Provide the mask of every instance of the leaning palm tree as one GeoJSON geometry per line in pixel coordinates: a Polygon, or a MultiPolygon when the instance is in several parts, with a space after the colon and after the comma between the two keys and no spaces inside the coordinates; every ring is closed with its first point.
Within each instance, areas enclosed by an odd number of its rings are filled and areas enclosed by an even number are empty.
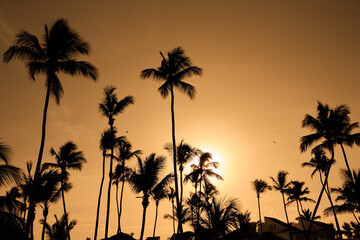
{"type": "MultiPolygon", "coordinates": [[[[36,182],[39,176],[45,140],[45,136],[47,113],[50,95],[54,97],[57,104],[59,104],[63,91],[62,85],[58,76],[59,73],[65,73],[74,76],[79,75],[96,80],[98,75],[97,69],[91,64],[85,61],[79,61],[74,58],[78,55],[88,55],[90,50],[89,44],[80,37],[77,32],[70,28],[66,20],[62,19],[58,19],[52,26],[45,25],[44,30],[43,42],[40,42],[38,38],[34,35],[25,30],[20,31],[17,35],[14,45],[10,46],[8,50],[3,55],[3,61],[7,63],[14,59],[18,59],[24,62],[30,74],[31,78],[35,80],[35,75],[42,74],[46,74],[46,94],[43,115],[41,142],[34,176],[36,182]]],[[[27,221],[26,232],[29,233],[29,226],[33,223],[35,216],[34,214],[35,210],[34,200],[30,199],[30,204],[28,217],[27,221]]]]}
{"type": "Polygon", "coordinates": [[[308,189],[308,187],[303,188],[305,183],[306,182],[292,181],[291,181],[286,193],[288,196],[287,201],[288,199],[288,201],[287,205],[292,204],[290,203],[296,202],[297,206],[297,210],[300,218],[303,229],[305,232],[304,222],[303,224],[301,212],[304,212],[303,205],[302,207],[302,202],[315,202],[314,200],[305,196],[309,194],[310,193],[308,189]]]}
{"type": "MultiPolygon", "coordinates": [[[[110,127],[110,131],[113,132],[114,130],[114,121],[115,121],[114,117],[120,113],[122,113],[127,106],[134,103],[134,99],[132,96],[128,96],[123,99],[119,101],[115,92],[116,88],[112,86],[108,86],[104,88],[104,97],[99,105],[99,110],[102,115],[108,118],[108,123],[110,127]]],[[[113,161],[114,151],[114,144],[112,144],[110,150],[110,162],[109,177],[109,181],[107,197],[107,209],[106,214],[105,235],[105,239],[108,238],[109,217],[110,211],[111,184],[112,184],[113,161]]]]}
{"type": "MultiPolygon", "coordinates": [[[[65,186],[68,179],[69,174],[68,169],[81,170],[84,163],[86,163],[86,160],[83,155],[82,151],[78,151],[77,145],[70,141],[69,141],[60,147],[59,151],[57,153],[52,147],[50,150],[50,154],[55,157],[57,163],[45,163],[44,166],[56,168],[60,170],[61,180],[61,195],[62,197],[65,221],[67,221],[67,213],[64,194],[65,186]]],[[[68,235],[69,240],[70,240],[70,235],[68,235]]]]}
{"type": "MultiPolygon", "coordinates": [[[[174,174],[174,180],[176,196],[176,204],[179,210],[181,208],[182,202],[180,202],[178,184],[178,180],[176,158],[176,148],[175,131],[174,90],[175,88],[185,93],[192,99],[193,99],[196,93],[195,87],[183,81],[185,78],[193,76],[202,74],[202,69],[198,67],[192,65],[190,59],[185,55],[184,51],[181,47],[177,47],[167,53],[167,57],[164,56],[162,52],[160,52],[162,59],[160,67],[146,69],[141,72],[141,78],[148,78],[152,77],[154,80],[158,80],[164,83],[158,88],[158,90],[163,98],[165,98],[170,94],[171,100],[172,133],[173,164],[174,174]]],[[[179,221],[178,230],[181,233],[183,233],[182,224],[179,221]]]]}
{"type": "Polygon", "coordinates": [[[260,194],[265,192],[267,190],[271,190],[271,186],[267,184],[264,180],[260,179],[256,179],[252,182],[252,186],[255,191],[257,195],[258,201],[259,216],[260,234],[264,233],[262,231],[261,217],[260,202],[260,194]]]}
{"type": "Polygon", "coordinates": [[[158,208],[160,201],[168,197],[169,193],[168,192],[168,184],[172,182],[174,177],[172,173],[166,175],[160,182],[156,184],[156,186],[152,189],[151,194],[152,197],[155,202],[156,207],[155,214],[154,226],[153,233],[153,239],[155,236],[156,227],[158,212],[158,208]]]}
{"type": "Polygon", "coordinates": [[[107,155],[107,150],[111,149],[111,146],[113,146],[115,142],[115,136],[116,130],[112,131],[109,129],[102,133],[100,141],[100,150],[102,150],[102,176],[100,186],[98,201],[97,205],[96,220],[95,227],[94,240],[95,240],[97,239],[97,235],[99,219],[100,206],[102,191],[105,174],[105,159],[107,155]]]}
{"type": "MultiPolygon", "coordinates": [[[[316,117],[306,114],[304,119],[302,123],[302,127],[309,127],[316,132],[305,136],[300,139],[300,151],[302,152],[306,151],[308,147],[312,146],[315,142],[322,141],[315,149],[325,149],[329,151],[331,156],[330,161],[334,161],[334,147],[340,139],[343,139],[344,128],[349,125],[350,120],[348,115],[349,113],[348,109],[346,105],[341,105],[331,110],[328,105],[324,105],[320,102],[318,102],[317,111],[317,115],[316,117]]],[[[321,201],[323,193],[327,185],[328,179],[330,173],[331,167],[325,173],[324,183],[321,190],[313,212],[313,218],[310,222],[308,230],[307,237],[308,238],[311,229],[313,225],[314,219],[321,201]]]]}
{"type": "Polygon", "coordinates": [[[128,161],[135,156],[142,154],[142,150],[132,150],[132,146],[130,142],[125,139],[119,139],[119,137],[116,145],[117,155],[112,157],[114,158],[118,161],[118,165],[115,167],[114,176],[114,182],[116,185],[116,195],[118,214],[118,228],[117,233],[121,233],[121,216],[123,207],[122,207],[124,188],[125,183],[129,178],[131,174],[131,169],[126,166],[126,162],[128,161]],[[118,185],[121,181],[121,190],[120,199],[118,199],[118,185]]]}
{"type": "Polygon", "coordinates": [[[165,165],[165,158],[161,156],[156,156],[155,153],[151,153],[144,161],[137,155],[137,167],[129,180],[130,185],[132,186],[132,190],[137,194],[142,193],[142,199],[143,213],[141,231],[140,236],[140,240],[142,240],[144,234],[146,215],[146,210],[149,204],[149,198],[154,187],[159,180],[159,176],[160,172],[164,169],[165,165]]]}
{"type": "Polygon", "coordinates": [[[290,183],[289,182],[288,183],[286,177],[287,179],[288,172],[286,171],[279,171],[276,178],[270,177],[273,182],[273,186],[272,186],[275,190],[280,192],[281,193],[284,207],[285,214],[287,222],[288,225],[289,223],[289,221],[286,206],[284,194],[288,187],[290,183]]]}
{"type": "MultiPolygon", "coordinates": [[[[309,162],[304,162],[301,167],[310,167],[314,168],[313,173],[312,171],[311,177],[313,177],[318,171],[319,173],[320,182],[323,186],[324,182],[324,181],[323,177],[327,174],[326,173],[329,169],[335,162],[335,160],[331,161],[326,155],[324,150],[322,149],[315,148],[312,152],[313,156],[315,157],[311,158],[309,162]]],[[[336,226],[338,234],[339,234],[340,238],[342,238],[340,225],[334,208],[333,207],[334,205],[332,200],[330,190],[328,182],[325,189],[325,192],[327,196],[332,209],[333,209],[333,213],[336,226]]]]}

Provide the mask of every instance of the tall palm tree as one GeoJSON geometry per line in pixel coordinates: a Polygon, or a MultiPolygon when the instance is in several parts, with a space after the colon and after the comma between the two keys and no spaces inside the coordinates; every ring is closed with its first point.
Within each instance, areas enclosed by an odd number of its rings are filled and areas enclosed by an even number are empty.
{"type": "Polygon", "coordinates": [[[267,184],[268,183],[261,179],[256,179],[252,182],[252,186],[255,191],[256,192],[258,201],[259,217],[260,232],[261,234],[263,233],[262,230],[261,218],[260,201],[260,194],[266,192],[266,190],[271,190],[271,186],[267,184]]]}
{"type": "Polygon", "coordinates": [[[302,207],[302,202],[315,202],[314,200],[305,196],[309,194],[310,193],[308,189],[308,187],[303,188],[305,183],[306,182],[292,181],[291,181],[286,193],[288,196],[288,201],[287,205],[292,204],[290,203],[296,202],[297,206],[297,210],[303,227],[304,232],[305,230],[304,223],[303,223],[300,211],[301,209],[301,212],[304,212],[303,205],[302,207]]]}
{"type": "MultiPolygon", "coordinates": [[[[74,76],[79,75],[96,80],[98,75],[97,69],[91,64],[85,61],[79,61],[74,58],[78,55],[88,55],[90,50],[89,44],[80,37],[77,32],[70,28],[66,20],[62,19],[58,19],[52,26],[45,25],[44,30],[43,42],[40,42],[38,38],[34,35],[25,30],[20,31],[17,35],[14,45],[10,46],[8,50],[3,55],[3,61],[7,63],[14,59],[19,59],[25,63],[31,77],[35,80],[35,75],[42,74],[46,74],[46,94],[43,115],[41,142],[35,172],[35,182],[39,177],[45,140],[45,136],[47,113],[50,95],[54,97],[58,105],[64,90],[57,73],[65,73],[74,76]]],[[[33,222],[35,217],[34,213],[35,209],[34,202],[31,198],[28,217],[27,221],[26,232],[29,233],[29,227],[33,222]]]]}
{"type": "MultiPolygon", "coordinates": [[[[309,162],[305,162],[301,165],[304,167],[308,166],[309,167],[313,167],[314,169],[311,175],[312,178],[317,172],[319,172],[319,176],[321,184],[323,185],[324,183],[323,176],[325,176],[330,167],[335,163],[335,160],[332,161],[326,157],[325,150],[316,148],[312,151],[313,156],[315,157],[311,158],[309,162]]],[[[327,196],[333,211],[334,218],[338,233],[341,239],[342,239],[341,230],[338,219],[336,214],[331,196],[329,185],[328,182],[325,189],[325,192],[327,196]]]]}
{"type": "Polygon", "coordinates": [[[284,194],[288,187],[290,183],[288,181],[287,183],[287,178],[288,172],[286,171],[279,171],[276,178],[270,177],[273,182],[273,184],[272,186],[275,190],[280,192],[281,193],[284,207],[285,214],[287,222],[288,225],[289,223],[289,221],[286,206],[284,194]]]}
{"type": "MultiPolygon", "coordinates": [[[[302,137],[301,136],[300,143],[300,151],[303,152],[309,147],[318,141],[323,141],[314,149],[325,149],[329,151],[331,156],[330,161],[334,161],[334,147],[340,139],[343,139],[343,132],[346,125],[347,127],[349,122],[348,111],[346,105],[341,105],[331,110],[328,105],[324,105],[320,102],[318,102],[317,111],[317,115],[316,117],[306,114],[302,122],[302,127],[309,127],[316,132],[302,137]]],[[[321,201],[323,193],[327,185],[329,175],[330,173],[331,165],[325,175],[324,183],[321,190],[313,212],[313,218],[310,222],[309,227],[307,234],[307,238],[309,238],[309,234],[311,229],[313,225],[314,219],[321,201]]]]}
{"type": "MultiPolygon", "coordinates": [[[[141,72],[141,78],[148,78],[152,77],[154,80],[158,80],[164,83],[158,88],[158,90],[163,98],[165,98],[170,94],[171,100],[171,108],[172,130],[172,139],[174,178],[175,189],[176,195],[176,203],[179,210],[181,209],[182,202],[180,202],[178,184],[177,168],[176,159],[176,146],[175,131],[174,90],[175,88],[188,95],[192,100],[196,93],[195,87],[183,81],[185,78],[193,76],[202,74],[202,69],[191,64],[190,58],[185,55],[184,51],[181,47],[177,47],[167,53],[167,57],[164,56],[162,52],[160,52],[162,59],[160,67],[146,69],[141,72]]],[[[179,221],[178,230],[181,233],[183,233],[182,224],[179,221]]]]}
{"type": "MultiPolygon", "coordinates": [[[[100,113],[104,116],[108,118],[108,123],[110,127],[110,131],[113,132],[114,130],[114,121],[115,121],[114,117],[120,113],[122,113],[127,106],[134,103],[134,98],[131,96],[127,96],[123,99],[119,101],[115,92],[116,88],[112,86],[108,86],[104,88],[104,97],[101,103],[99,103],[99,107],[100,113]]],[[[106,223],[105,226],[105,239],[108,238],[109,217],[110,211],[111,184],[112,184],[113,161],[114,151],[114,145],[112,144],[110,151],[110,162],[109,177],[109,181],[107,199],[106,223]]]]}
{"type": "Polygon", "coordinates": [[[56,222],[51,226],[47,223],[41,220],[41,223],[45,226],[46,232],[47,237],[48,235],[48,240],[63,240],[67,238],[70,234],[70,231],[74,228],[77,223],[77,221],[75,220],[70,221],[70,223],[68,225],[67,215],[63,215],[60,220],[61,221],[58,220],[56,214],[55,217],[56,222]]]}
{"type": "Polygon", "coordinates": [[[126,166],[126,162],[135,156],[142,154],[142,150],[137,150],[133,151],[131,143],[125,139],[120,139],[117,143],[116,145],[117,155],[113,157],[118,161],[118,164],[115,169],[114,173],[114,183],[116,183],[117,181],[116,188],[116,195],[118,195],[118,185],[121,181],[121,189],[120,200],[118,200],[118,196],[116,196],[117,201],[118,215],[118,233],[122,232],[121,231],[121,223],[120,225],[122,210],[123,194],[125,182],[128,181],[129,178],[131,174],[131,169],[126,166]]]}
{"type": "Polygon", "coordinates": [[[156,207],[156,211],[154,223],[153,238],[155,237],[156,226],[158,213],[158,208],[160,201],[168,197],[169,193],[168,192],[168,184],[172,182],[174,177],[173,173],[171,173],[167,175],[158,183],[156,185],[151,191],[151,195],[153,199],[155,202],[156,207]]]}
{"type": "MultiPolygon", "coordinates": [[[[61,180],[61,195],[62,197],[65,221],[67,221],[67,213],[64,194],[65,186],[68,179],[69,174],[68,169],[81,170],[84,163],[86,163],[86,160],[83,155],[82,151],[78,151],[78,148],[76,144],[70,141],[69,141],[60,147],[57,153],[52,147],[50,150],[50,154],[55,157],[57,163],[45,163],[44,165],[48,167],[58,168],[60,170],[61,180]]],[[[69,240],[70,240],[70,235],[68,235],[69,240]]]]}
{"type": "Polygon", "coordinates": [[[144,161],[137,155],[137,167],[129,180],[130,185],[132,186],[132,190],[137,194],[142,193],[142,199],[143,213],[141,231],[140,236],[140,240],[142,240],[144,234],[146,215],[146,210],[149,204],[149,199],[152,190],[159,180],[159,176],[160,172],[164,169],[165,165],[165,158],[161,156],[156,156],[155,153],[151,153],[144,161]]]}
{"type": "Polygon", "coordinates": [[[102,176],[100,186],[98,201],[97,207],[96,218],[95,228],[94,239],[95,240],[97,239],[97,235],[99,219],[100,204],[101,200],[103,184],[105,175],[105,159],[107,155],[107,150],[111,149],[111,146],[113,146],[116,140],[116,139],[115,135],[116,131],[112,131],[109,129],[104,131],[103,130],[100,141],[100,150],[102,150],[103,161],[102,168],[102,176]]]}

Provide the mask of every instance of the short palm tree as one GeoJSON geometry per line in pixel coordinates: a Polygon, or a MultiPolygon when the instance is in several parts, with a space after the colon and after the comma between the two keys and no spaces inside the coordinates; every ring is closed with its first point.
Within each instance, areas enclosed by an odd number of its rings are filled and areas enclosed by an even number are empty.
{"type": "Polygon", "coordinates": [[[315,202],[314,200],[305,196],[309,194],[310,192],[307,187],[303,188],[305,183],[306,182],[292,181],[291,181],[286,193],[288,196],[287,201],[288,199],[288,201],[287,205],[292,204],[290,203],[296,202],[297,206],[297,210],[303,227],[304,232],[305,230],[304,224],[301,217],[301,212],[304,212],[303,205],[302,207],[302,202],[315,202]]]}
{"type": "MultiPolygon", "coordinates": [[[[131,96],[127,96],[119,101],[115,92],[116,88],[112,86],[108,86],[104,88],[104,97],[99,105],[99,110],[102,115],[108,118],[108,123],[110,127],[110,131],[113,132],[114,130],[114,121],[115,121],[114,117],[120,113],[122,113],[127,106],[134,103],[134,98],[131,96]]],[[[110,149],[110,162],[109,177],[109,181],[107,197],[107,209],[106,214],[105,235],[105,239],[108,238],[109,217],[110,211],[111,184],[112,184],[113,161],[114,151],[114,145],[112,145],[110,149]]]]}
{"type": "MultiPolygon", "coordinates": [[[[69,174],[68,169],[81,170],[84,163],[86,163],[86,160],[83,155],[82,151],[78,151],[77,145],[70,140],[60,147],[59,151],[57,153],[52,147],[50,150],[50,154],[55,157],[57,163],[45,163],[44,166],[56,168],[60,170],[61,180],[61,193],[63,204],[64,213],[65,221],[67,221],[67,213],[64,194],[65,186],[68,179],[69,174]]],[[[70,235],[68,235],[69,240],[70,240],[70,235]]]]}
{"type": "MultiPolygon", "coordinates": [[[[184,83],[184,79],[195,75],[202,75],[202,69],[191,64],[190,58],[186,56],[184,50],[180,47],[178,47],[168,52],[166,58],[161,51],[160,54],[162,58],[160,67],[146,69],[141,72],[141,78],[152,78],[160,81],[164,83],[158,88],[158,90],[163,98],[165,98],[170,94],[171,100],[172,133],[173,164],[174,174],[174,180],[176,196],[176,202],[178,209],[181,209],[182,202],[180,202],[178,184],[177,168],[176,157],[177,156],[176,151],[175,126],[174,95],[174,89],[177,89],[188,95],[192,100],[196,93],[195,87],[185,82],[184,83]]],[[[183,233],[182,225],[179,222],[178,230],[181,233],[183,233]]]]}
{"type": "Polygon", "coordinates": [[[4,142],[0,142],[0,163],[4,161],[4,164],[0,164],[0,187],[6,184],[16,183],[20,183],[21,179],[21,172],[19,168],[16,167],[8,164],[11,156],[12,151],[10,147],[5,143],[4,142]]]}
{"type": "Polygon", "coordinates": [[[260,194],[266,192],[266,190],[271,190],[271,186],[267,184],[268,183],[261,179],[256,179],[252,182],[252,186],[255,191],[257,195],[258,202],[259,216],[260,234],[264,233],[262,231],[261,217],[260,202],[260,194]]]}
{"type": "Polygon", "coordinates": [[[63,215],[59,222],[59,219],[58,221],[56,214],[55,217],[56,222],[51,226],[47,223],[41,220],[40,222],[44,225],[46,230],[46,234],[48,238],[48,240],[63,240],[67,238],[70,234],[70,231],[74,228],[78,221],[74,220],[73,220],[68,223],[68,220],[66,219],[67,215],[63,215]]]}
{"type": "Polygon", "coordinates": [[[158,212],[158,208],[160,201],[168,197],[169,193],[168,192],[168,185],[172,182],[174,177],[172,173],[171,173],[167,175],[158,183],[154,187],[151,192],[151,196],[155,202],[156,209],[155,214],[154,226],[153,235],[153,239],[155,236],[156,227],[158,212]]]}
{"type": "Polygon", "coordinates": [[[280,192],[281,193],[284,207],[285,214],[287,222],[288,225],[289,223],[289,221],[286,207],[285,198],[284,196],[287,189],[289,185],[289,182],[287,182],[287,178],[288,172],[286,171],[279,171],[276,178],[270,177],[273,182],[273,186],[272,186],[275,190],[280,192]]]}
{"type": "Polygon", "coordinates": [[[169,187],[167,191],[167,196],[169,201],[171,201],[172,207],[172,211],[173,227],[173,234],[175,234],[175,216],[174,218],[175,210],[174,200],[175,196],[175,192],[174,188],[170,187],[169,187]]]}
{"type": "Polygon", "coordinates": [[[154,187],[159,181],[159,176],[160,172],[164,169],[165,165],[165,158],[161,156],[156,156],[154,152],[148,156],[144,161],[138,155],[137,158],[138,162],[137,163],[137,167],[129,180],[130,185],[132,186],[132,190],[137,194],[142,193],[142,199],[143,213],[141,231],[140,236],[140,240],[142,240],[144,234],[146,215],[146,210],[149,204],[149,198],[154,187]]]}
{"type": "MultiPolygon", "coordinates": [[[[34,35],[25,30],[20,31],[17,35],[14,45],[10,46],[8,50],[3,55],[3,61],[7,63],[14,59],[19,59],[25,63],[31,77],[35,80],[35,75],[42,74],[46,74],[46,94],[43,114],[41,142],[34,177],[36,182],[39,176],[45,140],[45,136],[47,113],[50,95],[54,97],[57,104],[59,104],[63,91],[62,85],[58,76],[59,73],[65,73],[74,76],[79,75],[96,80],[98,75],[97,69],[91,64],[85,61],[79,61],[74,58],[78,55],[88,55],[90,50],[89,44],[80,37],[74,30],[70,28],[66,20],[62,19],[58,19],[52,26],[45,25],[44,30],[43,42],[40,42],[38,38],[34,35]]],[[[35,205],[33,200],[29,198],[30,202],[29,212],[27,221],[26,232],[29,233],[29,227],[34,220],[35,205]]]]}

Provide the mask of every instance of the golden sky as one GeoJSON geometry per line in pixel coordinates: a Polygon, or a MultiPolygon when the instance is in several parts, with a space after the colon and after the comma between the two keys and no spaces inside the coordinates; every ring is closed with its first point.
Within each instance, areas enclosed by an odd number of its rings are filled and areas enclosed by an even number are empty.
{"type": "MultiPolygon", "coordinates": [[[[50,24],[58,18],[65,18],[93,48],[90,56],[78,58],[91,62],[99,69],[100,77],[96,83],[84,78],[76,78],[60,75],[65,93],[59,107],[52,101],[49,107],[46,142],[43,161],[54,161],[48,152],[51,146],[57,149],[68,140],[73,140],[84,153],[88,161],[82,172],[71,172],[71,180],[75,187],[65,196],[71,219],[77,219],[78,223],[72,233],[73,239],[93,238],[96,207],[101,174],[101,153],[98,148],[101,131],[107,128],[107,120],[98,113],[98,104],[101,100],[103,88],[110,84],[116,86],[119,98],[129,95],[135,96],[135,104],[129,108],[114,121],[121,135],[126,135],[136,149],[141,149],[146,156],[153,152],[166,155],[163,147],[171,138],[170,99],[163,100],[157,92],[158,82],[140,79],[140,70],[159,66],[161,59],[159,51],[165,52],[177,46],[182,46],[195,65],[204,69],[203,77],[194,77],[188,80],[198,91],[196,98],[192,101],[177,91],[175,96],[176,138],[201,149],[215,153],[221,164],[220,172],[226,181],[217,184],[222,196],[235,197],[240,199],[243,210],[250,209],[252,220],[258,219],[256,196],[249,183],[257,178],[263,178],[270,183],[269,176],[275,176],[279,170],[288,170],[290,180],[305,181],[311,192],[311,197],[317,198],[320,188],[317,178],[310,179],[311,170],[301,168],[300,164],[310,158],[310,153],[300,154],[299,141],[301,136],[309,134],[310,130],[301,128],[301,121],[306,113],[316,115],[316,99],[331,106],[348,104],[352,110],[351,117],[353,121],[360,121],[359,79],[360,73],[360,3],[356,1],[252,1],[217,1],[213,0],[179,1],[167,1],[163,0],[145,1],[106,0],[42,1],[0,1],[0,53],[4,52],[11,44],[16,33],[24,29],[40,37],[43,32],[43,24],[50,24]]],[[[45,96],[44,78],[39,76],[34,84],[30,79],[23,63],[14,60],[8,64],[0,63],[0,108],[1,114],[0,137],[14,149],[12,164],[25,169],[26,160],[36,161],[40,142],[42,113],[45,96]]],[[[127,232],[133,232],[139,238],[142,208],[140,200],[126,187],[122,228],[127,232]]],[[[280,194],[275,191],[262,195],[262,215],[275,217],[285,221],[280,194]]],[[[171,221],[162,219],[163,214],[171,212],[169,201],[160,202],[158,232],[165,240],[172,232],[171,221]]],[[[337,161],[330,180],[330,186],[340,186],[339,168],[345,167],[338,148],[335,157],[337,161]]],[[[347,149],[348,156],[352,168],[359,168],[360,148],[347,149]]],[[[148,209],[145,236],[152,234],[153,220],[155,206],[152,201],[148,209]]],[[[49,222],[54,222],[53,214],[62,215],[62,208],[60,202],[50,207],[49,222]]],[[[103,195],[99,233],[103,237],[105,218],[105,195],[103,195]]],[[[110,234],[116,231],[115,201],[113,201],[110,234]]],[[[41,211],[39,207],[35,221],[37,228],[35,234],[39,237],[41,211]]],[[[295,205],[289,208],[290,220],[294,220],[297,214],[295,205]]],[[[327,207],[327,199],[323,198],[321,208],[327,207]]],[[[332,218],[321,217],[325,221],[331,222],[332,218]]],[[[169,172],[172,166],[168,160],[169,172]]],[[[305,205],[312,209],[315,205],[305,205]]]]}

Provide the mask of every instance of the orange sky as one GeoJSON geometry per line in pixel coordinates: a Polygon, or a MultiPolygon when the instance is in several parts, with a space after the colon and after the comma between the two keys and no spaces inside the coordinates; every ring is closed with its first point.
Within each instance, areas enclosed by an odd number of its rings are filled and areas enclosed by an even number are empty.
{"type": "MultiPolygon", "coordinates": [[[[351,108],[353,121],[360,121],[360,100],[358,96],[360,69],[360,3],[356,1],[198,1],[89,1],[79,0],[57,2],[49,1],[0,1],[0,53],[4,52],[11,44],[16,33],[23,28],[40,37],[43,32],[43,24],[50,24],[59,17],[65,18],[92,46],[91,56],[78,58],[89,61],[99,69],[100,77],[97,83],[81,78],[72,78],[60,74],[65,93],[59,107],[52,101],[49,107],[44,161],[54,161],[48,153],[51,146],[57,149],[68,140],[73,140],[85,154],[88,161],[82,172],[70,172],[74,188],[65,195],[71,219],[77,219],[78,223],[72,233],[73,239],[93,238],[96,207],[101,170],[101,154],[98,148],[100,134],[107,126],[107,121],[98,113],[98,104],[102,97],[103,87],[110,84],[116,86],[118,96],[133,95],[136,102],[117,118],[115,123],[121,135],[127,134],[135,149],[141,149],[146,156],[152,152],[167,154],[163,149],[164,144],[171,141],[170,108],[170,99],[163,100],[157,92],[159,84],[151,80],[140,80],[140,71],[146,68],[159,66],[161,59],[159,52],[182,46],[195,65],[204,69],[203,76],[189,79],[199,92],[193,101],[176,92],[176,135],[178,142],[182,139],[193,146],[217,153],[221,159],[221,173],[226,181],[218,184],[222,196],[235,197],[240,199],[243,210],[250,209],[252,220],[257,221],[256,195],[251,188],[250,182],[257,178],[263,178],[269,182],[269,176],[275,176],[280,169],[290,171],[289,179],[305,181],[309,187],[313,198],[317,198],[320,187],[317,178],[310,179],[311,169],[301,169],[300,164],[309,160],[309,153],[299,154],[299,138],[311,132],[300,127],[305,113],[316,114],[316,99],[331,105],[348,104],[351,108]]],[[[22,62],[14,61],[8,64],[0,63],[0,107],[1,115],[0,136],[14,149],[13,164],[24,169],[26,161],[36,161],[40,142],[42,113],[45,96],[44,79],[40,76],[35,83],[30,80],[22,62]]],[[[125,194],[123,226],[125,232],[133,232],[139,238],[142,208],[141,202],[127,187],[125,194]]],[[[285,221],[280,196],[277,192],[268,192],[261,197],[263,216],[275,217],[285,221]]],[[[338,169],[345,166],[338,148],[336,152],[337,163],[333,169],[330,186],[340,186],[338,169]]],[[[171,221],[160,218],[157,231],[164,239],[172,233],[171,221]]],[[[347,150],[351,168],[359,168],[360,150],[356,148],[347,150]]],[[[145,236],[152,234],[154,205],[151,201],[147,217],[145,236]]],[[[54,222],[53,214],[63,215],[60,202],[50,207],[49,222],[54,222]]],[[[166,200],[160,203],[160,216],[170,212],[170,204],[166,200]]],[[[103,237],[105,218],[105,204],[102,204],[100,233],[103,237]]],[[[116,231],[115,207],[113,203],[110,234],[116,231]]],[[[295,205],[289,208],[290,219],[294,220],[297,214],[295,205]]],[[[38,208],[35,233],[39,238],[40,228],[38,222],[41,212],[38,208]]],[[[327,201],[324,197],[322,207],[327,207],[327,201]]],[[[332,222],[332,217],[323,219],[332,222]]]]}

